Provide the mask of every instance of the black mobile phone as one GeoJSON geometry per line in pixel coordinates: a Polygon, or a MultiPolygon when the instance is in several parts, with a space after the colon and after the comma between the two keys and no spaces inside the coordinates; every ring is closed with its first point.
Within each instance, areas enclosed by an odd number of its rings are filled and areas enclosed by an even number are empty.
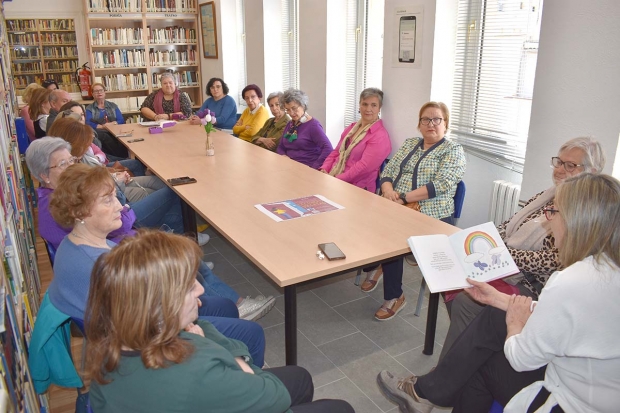
{"type": "Polygon", "coordinates": [[[326,256],[328,260],[332,260],[345,259],[346,256],[339,248],[334,242],[328,243],[318,244],[318,247],[321,251],[326,256]]]}
{"type": "Polygon", "coordinates": [[[144,141],[144,138],[138,138],[136,139],[128,140],[127,143],[132,143],[144,141]]]}
{"type": "Polygon", "coordinates": [[[415,59],[416,26],[416,16],[400,16],[399,33],[399,62],[408,63],[413,63],[415,59]]]}
{"type": "Polygon", "coordinates": [[[186,184],[195,183],[198,181],[194,178],[190,178],[192,177],[185,176],[185,177],[172,178],[167,180],[172,186],[182,185],[186,184]]]}

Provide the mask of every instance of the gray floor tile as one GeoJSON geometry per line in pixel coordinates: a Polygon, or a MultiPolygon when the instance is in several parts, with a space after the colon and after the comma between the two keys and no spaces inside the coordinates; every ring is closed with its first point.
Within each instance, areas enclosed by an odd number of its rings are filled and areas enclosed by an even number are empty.
{"type": "Polygon", "coordinates": [[[235,266],[236,269],[265,296],[278,296],[283,295],[284,289],[279,287],[265,275],[260,273],[251,263],[244,263],[235,266]]]}
{"type": "Polygon", "coordinates": [[[331,307],[359,299],[364,298],[368,295],[362,292],[359,286],[355,286],[351,279],[347,278],[328,285],[327,285],[312,289],[314,293],[331,307]]]}
{"type": "Polygon", "coordinates": [[[221,280],[230,286],[234,288],[235,284],[240,284],[248,281],[226,258],[219,253],[209,254],[203,258],[207,261],[212,261],[214,265],[213,273],[218,276],[221,280]]]}
{"type": "Polygon", "coordinates": [[[323,399],[341,399],[347,401],[354,409],[356,413],[382,413],[383,411],[375,404],[352,382],[347,378],[342,379],[318,388],[315,387],[314,400],[323,399]]]}
{"type": "Polygon", "coordinates": [[[399,362],[416,375],[422,375],[428,373],[432,368],[436,366],[438,361],[442,346],[436,345],[433,355],[428,356],[422,353],[422,346],[411,350],[395,357],[399,362]]]}
{"type": "MultiPolygon", "coordinates": [[[[450,321],[445,310],[445,305],[440,302],[439,308],[444,307],[444,311],[440,310],[438,311],[438,315],[435,339],[436,343],[443,344],[450,324],[450,321]]],[[[425,333],[428,307],[423,307],[418,318],[411,312],[398,316],[414,326],[421,331],[425,333]]]]}
{"type": "Polygon", "coordinates": [[[334,308],[337,311],[371,340],[391,355],[397,355],[423,344],[424,340],[424,334],[402,319],[397,316],[390,320],[384,321],[379,321],[374,318],[374,312],[377,309],[376,302],[368,297],[338,306],[334,308]]]}
{"type": "MultiPolygon", "coordinates": [[[[304,367],[311,373],[315,387],[319,387],[345,377],[343,373],[305,337],[301,334],[298,334],[298,365],[304,367]]],[[[274,367],[285,365],[285,357],[284,324],[265,329],[266,346],[265,359],[269,366],[274,367]]]]}
{"type": "Polygon", "coordinates": [[[360,333],[354,334],[319,347],[327,357],[339,367],[354,384],[358,387],[376,404],[384,411],[391,410],[393,406],[380,392],[376,384],[376,376],[382,370],[387,369],[400,376],[411,373],[385,352],[360,333]]]}
{"type": "MultiPolygon", "coordinates": [[[[215,253],[217,253],[217,251],[213,245],[212,246],[211,239],[209,242],[201,247],[202,250],[205,255],[215,253]]],[[[209,260],[205,258],[204,258],[203,259],[207,261],[209,260]]]]}
{"type": "Polygon", "coordinates": [[[241,264],[246,262],[246,258],[233,246],[229,242],[222,238],[212,239],[209,243],[211,245],[227,259],[230,263],[234,265],[241,264]]]}
{"type": "Polygon", "coordinates": [[[253,298],[259,295],[261,295],[259,291],[250,283],[246,281],[238,284],[235,284],[233,288],[238,293],[240,297],[245,297],[250,296],[253,298]]]}
{"type": "MultiPolygon", "coordinates": [[[[311,291],[300,293],[297,294],[297,308],[298,328],[313,344],[318,345],[346,336],[357,331],[355,327],[348,323],[344,318],[322,301],[311,291]]],[[[276,305],[280,311],[284,314],[284,300],[277,300],[276,305]]]]}

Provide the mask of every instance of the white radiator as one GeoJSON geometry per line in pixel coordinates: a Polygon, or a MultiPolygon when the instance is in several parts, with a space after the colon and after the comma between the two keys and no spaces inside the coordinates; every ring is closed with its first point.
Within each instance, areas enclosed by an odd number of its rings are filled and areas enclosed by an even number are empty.
{"type": "Polygon", "coordinates": [[[503,180],[498,180],[493,182],[493,191],[491,201],[491,206],[489,216],[489,220],[498,225],[510,218],[518,210],[520,191],[520,186],[503,180]]]}

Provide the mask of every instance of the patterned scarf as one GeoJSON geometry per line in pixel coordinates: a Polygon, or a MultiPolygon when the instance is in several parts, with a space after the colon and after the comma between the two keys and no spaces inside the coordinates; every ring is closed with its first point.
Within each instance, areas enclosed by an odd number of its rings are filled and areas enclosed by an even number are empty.
{"type": "Polygon", "coordinates": [[[329,173],[332,176],[336,176],[340,174],[344,171],[346,162],[349,158],[350,154],[357,144],[362,141],[370,127],[379,120],[377,119],[376,121],[363,127],[360,119],[353,128],[349,132],[339,148],[339,158],[337,164],[333,167],[329,173]]]}
{"type": "MultiPolygon", "coordinates": [[[[160,89],[156,94],[154,98],[154,108],[156,114],[163,114],[165,113],[163,108],[164,92],[160,89]]],[[[180,98],[180,94],[178,89],[175,89],[175,92],[173,93],[174,111],[176,113],[181,111],[180,98]]]]}

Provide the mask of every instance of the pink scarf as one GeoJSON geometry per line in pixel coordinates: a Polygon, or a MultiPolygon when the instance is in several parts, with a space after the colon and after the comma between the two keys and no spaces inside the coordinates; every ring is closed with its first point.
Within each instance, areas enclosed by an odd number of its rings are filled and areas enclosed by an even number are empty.
{"type": "MultiPolygon", "coordinates": [[[[164,92],[160,89],[156,94],[154,98],[154,108],[156,114],[163,114],[165,113],[163,108],[164,92]]],[[[174,109],[174,113],[181,112],[180,98],[179,100],[180,94],[178,89],[176,89],[173,95],[174,109]]]]}

